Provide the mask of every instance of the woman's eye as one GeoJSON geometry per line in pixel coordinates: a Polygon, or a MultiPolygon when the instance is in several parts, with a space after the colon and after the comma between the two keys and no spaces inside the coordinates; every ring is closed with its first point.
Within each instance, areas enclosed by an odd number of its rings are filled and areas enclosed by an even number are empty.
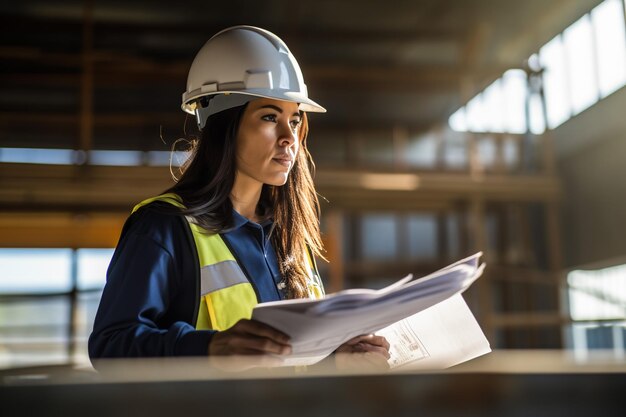
{"type": "MultiPolygon", "coordinates": [[[[278,116],[273,114],[268,114],[270,115],[266,115],[262,116],[262,120],[264,120],[270,122],[277,123],[278,121],[278,116]]],[[[290,120],[289,122],[291,129],[295,131],[299,126],[301,123],[301,119],[290,120]]]]}

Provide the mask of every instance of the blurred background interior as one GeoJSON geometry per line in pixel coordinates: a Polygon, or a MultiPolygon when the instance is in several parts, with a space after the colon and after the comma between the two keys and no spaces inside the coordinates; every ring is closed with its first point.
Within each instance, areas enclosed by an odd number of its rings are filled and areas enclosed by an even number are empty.
{"type": "Polygon", "coordinates": [[[170,152],[177,139],[197,136],[195,122],[179,109],[187,72],[196,51],[217,31],[235,24],[257,25],[276,33],[287,43],[301,65],[311,97],[329,109],[327,115],[310,114],[309,147],[317,165],[316,183],[322,198],[322,225],[330,264],[320,263],[328,292],[351,287],[379,288],[409,273],[424,274],[481,249],[488,266],[485,274],[465,296],[494,349],[568,349],[583,357],[597,348],[623,359],[626,346],[626,47],[625,0],[509,0],[283,1],[251,2],[76,0],[32,0],[0,4],[0,368],[40,364],[86,363],[86,345],[110,260],[123,223],[134,204],[169,187],[172,173],[187,154],[170,152]]]}

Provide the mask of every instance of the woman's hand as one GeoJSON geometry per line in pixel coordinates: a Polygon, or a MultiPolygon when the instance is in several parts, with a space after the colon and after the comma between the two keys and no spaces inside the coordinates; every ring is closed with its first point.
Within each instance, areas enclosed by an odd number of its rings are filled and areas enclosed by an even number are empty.
{"type": "Polygon", "coordinates": [[[209,355],[212,362],[221,369],[238,371],[256,367],[265,367],[281,365],[282,360],[269,354],[284,355],[291,353],[291,347],[289,343],[289,336],[263,323],[254,320],[242,319],[233,326],[226,330],[217,332],[213,335],[209,344],[209,355]]]}
{"type": "Polygon", "coordinates": [[[209,355],[241,355],[288,354],[292,351],[289,342],[289,337],[285,334],[263,323],[253,320],[242,319],[229,329],[214,334],[209,345],[209,355]]]}
{"type": "Polygon", "coordinates": [[[335,352],[335,363],[338,370],[357,370],[365,368],[374,369],[385,370],[389,369],[388,359],[390,358],[389,350],[390,346],[387,340],[383,336],[379,336],[372,334],[358,336],[342,344],[335,352]]]}

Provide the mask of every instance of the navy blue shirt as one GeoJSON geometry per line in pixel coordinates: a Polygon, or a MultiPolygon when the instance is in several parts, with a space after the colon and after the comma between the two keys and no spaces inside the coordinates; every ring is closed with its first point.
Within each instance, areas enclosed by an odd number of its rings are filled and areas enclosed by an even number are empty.
{"type": "Polygon", "coordinates": [[[254,287],[259,302],[277,301],[285,298],[284,291],[277,289],[282,278],[279,271],[276,253],[269,239],[273,223],[270,219],[259,224],[252,222],[233,209],[233,228],[227,232],[221,234],[248,278],[254,287]]]}

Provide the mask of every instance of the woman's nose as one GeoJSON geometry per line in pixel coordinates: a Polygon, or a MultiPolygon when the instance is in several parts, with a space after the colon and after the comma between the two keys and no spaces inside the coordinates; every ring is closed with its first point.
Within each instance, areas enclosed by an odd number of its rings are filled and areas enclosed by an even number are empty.
{"type": "Polygon", "coordinates": [[[281,127],[279,135],[279,146],[290,146],[298,140],[297,133],[297,129],[296,131],[292,130],[290,124],[289,123],[285,124],[281,124],[281,127]]]}

